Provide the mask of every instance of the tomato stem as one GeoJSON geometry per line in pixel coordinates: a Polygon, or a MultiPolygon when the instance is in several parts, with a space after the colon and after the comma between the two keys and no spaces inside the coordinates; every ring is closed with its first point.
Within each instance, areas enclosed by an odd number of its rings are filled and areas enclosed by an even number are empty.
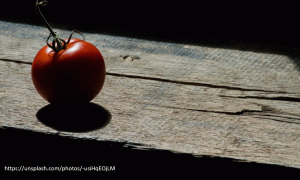
{"type": "MultiPolygon", "coordinates": [[[[36,0],[36,11],[37,13],[41,18],[46,25],[50,32],[50,34],[46,42],[49,47],[55,51],[59,51],[62,50],[66,48],[68,43],[66,43],[65,40],[61,39],[53,30],[45,18],[42,14],[40,10],[39,6],[45,6],[47,5],[47,1],[45,0],[38,2],[40,0],[36,0]],[[53,36],[53,42],[51,46],[48,42],[48,41],[51,36],[53,36]]],[[[71,40],[69,38],[68,42],[71,40]]]]}
{"type": "Polygon", "coordinates": [[[42,14],[40,10],[39,6],[46,6],[48,2],[45,0],[40,1],[42,2],[37,2],[40,0],[36,0],[36,11],[37,13],[46,25],[50,32],[50,34],[46,41],[47,45],[52,49],[55,51],[59,51],[65,49],[70,41],[72,36],[74,32],[78,33],[83,36],[83,40],[84,42],[84,37],[80,32],[76,31],[72,31],[71,35],[70,35],[68,40],[67,42],[59,37],[60,36],[56,34],[45,18],[42,14]],[[53,39],[52,45],[49,44],[48,41],[52,35],[53,39]]]}
{"type": "Polygon", "coordinates": [[[43,21],[49,30],[51,34],[51,35],[55,37],[56,35],[55,33],[45,18],[41,12],[39,6],[46,6],[48,2],[45,0],[44,0],[40,2],[37,2],[40,0],[37,0],[36,3],[36,9],[37,13],[43,21]]]}

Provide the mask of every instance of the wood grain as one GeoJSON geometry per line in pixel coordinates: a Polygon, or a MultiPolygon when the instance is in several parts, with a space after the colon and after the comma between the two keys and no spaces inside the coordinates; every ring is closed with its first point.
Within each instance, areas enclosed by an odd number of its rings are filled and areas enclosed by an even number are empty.
{"type": "MultiPolygon", "coordinates": [[[[112,119],[106,126],[93,131],[81,133],[64,131],[58,127],[54,128],[45,125],[36,117],[36,113],[49,104],[39,96],[32,83],[30,74],[32,61],[39,49],[45,45],[42,37],[48,37],[45,28],[34,26],[4,22],[0,22],[0,123],[2,127],[9,126],[47,133],[58,133],[62,136],[136,143],[142,144],[142,148],[149,147],[168,150],[181,153],[189,153],[197,156],[206,155],[228,157],[250,161],[300,167],[300,151],[299,142],[300,118],[299,73],[295,60],[291,60],[288,55],[260,53],[245,51],[159,42],[153,42],[144,40],[85,33],[86,40],[96,45],[104,56],[107,68],[107,77],[102,92],[92,101],[108,110],[112,114],[112,119]]],[[[67,31],[59,30],[65,34],[67,31]]]]}

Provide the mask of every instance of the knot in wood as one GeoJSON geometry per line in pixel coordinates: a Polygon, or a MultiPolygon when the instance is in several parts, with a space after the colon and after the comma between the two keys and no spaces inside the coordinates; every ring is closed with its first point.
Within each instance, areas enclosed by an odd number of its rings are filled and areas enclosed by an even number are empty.
{"type": "Polygon", "coordinates": [[[140,59],[141,58],[137,55],[123,55],[125,56],[120,56],[126,61],[132,61],[136,59],[140,59]]]}

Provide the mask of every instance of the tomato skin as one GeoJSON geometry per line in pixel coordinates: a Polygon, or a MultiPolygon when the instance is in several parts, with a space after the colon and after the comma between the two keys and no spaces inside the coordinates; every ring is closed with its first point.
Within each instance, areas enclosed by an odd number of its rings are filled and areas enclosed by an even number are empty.
{"type": "Polygon", "coordinates": [[[38,52],[33,62],[31,72],[33,83],[39,94],[51,104],[58,104],[81,103],[88,102],[95,98],[99,93],[104,85],[106,70],[104,60],[99,50],[93,45],[88,42],[78,39],[71,39],[65,50],[55,51],[46,45],[38,52]]]}

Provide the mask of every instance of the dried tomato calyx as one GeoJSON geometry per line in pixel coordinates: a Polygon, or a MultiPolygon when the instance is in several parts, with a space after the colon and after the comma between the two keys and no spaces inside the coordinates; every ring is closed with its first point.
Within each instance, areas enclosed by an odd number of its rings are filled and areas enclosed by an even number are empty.
{"type": "Polygon", "coordinates": [[[46,42],[49,47],[55,51],[59,51],[65,49],[67,45],[66,41],[60,38],[58,37],[60,36],[56,35],[53,38],[52,45],[49,44],[48,41],[52,35],[51,32],[49,36],[46,41],[46,42]]]}
{"type": "Polygon", "coordinates": [[[56,51],[59,51],[65,49],[69,43],[71,39],[74,32],[75,32],[83,36],[83,41],[85,40],[84,36],[80,32],[73,30],[69,37],[67,42],[59,37],[59,35],[55,34],[55,36],[53,38],[52,45],[48,43],[49,40],[51,36],[53,36],[51,32],[50,34],[46,41],[47,45],[52,49],[56,51]]]}

